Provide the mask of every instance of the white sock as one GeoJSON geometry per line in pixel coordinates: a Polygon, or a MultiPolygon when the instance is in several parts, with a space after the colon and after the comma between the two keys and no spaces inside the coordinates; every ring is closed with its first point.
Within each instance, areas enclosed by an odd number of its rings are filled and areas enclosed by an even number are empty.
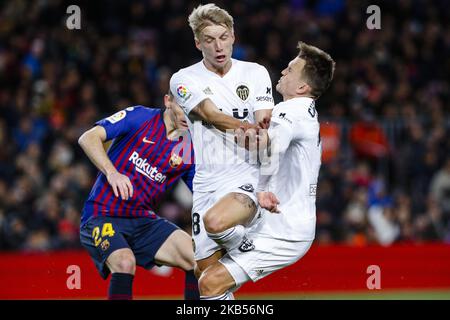
{"type": "Polygon", "coordinates": [[[234,296],[232,292],[226,291],[224,294],[216,296],[200,296],[200,300],[235,300],[234,296]]]}
{"type": "Polygon", "coordinates": [[[236,226],[219,233],[211,233],[207,232],[207,235],[213,240],[228,251],[232,250],[240,245],[245,235],[246,231],[244,225],[236,225],[236,226]]]}

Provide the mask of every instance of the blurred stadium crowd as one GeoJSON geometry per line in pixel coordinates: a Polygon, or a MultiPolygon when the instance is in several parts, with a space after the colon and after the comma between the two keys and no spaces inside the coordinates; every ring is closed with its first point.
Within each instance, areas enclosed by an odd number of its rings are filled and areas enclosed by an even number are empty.
{"type": "MultiPolygon", "coordinates": [[[[450,241],[450,120],[449,116],[450,42],[450,12],[446,1],[405,0],[379,2],[330,0],[246,1],[215,1],[234,15],[236,39],[234,58],[259,62],[269,69],[274,84],[278,80],[280,72],[295,55],[298,39],[313,44],[329,52],[337,62],[334,84],[318,103],[324,146],[324,163],[321,170],[317,201],[317,244],[344,243],[361,246],[377,243],[387,245],[397,242],[450,241]],[[366,28],[367,6],[376,3],[381,7],[381,30],[370,30],[366,28]]],[[[81,209],[95,178],[96,171],[77,144],[77,138],[97,120],[131,105],[161,106],[172,73],[201,59],[200,52],[195,49],[192,34],[187,24],[187,15],[198,2],[177,0],[107,1],[78,1],[82,13],[81,30],[68,30],[66,9],[72,1],[49,0],[41,1],[12,0],[2,2],[0,9],[0,250],[47,250],[79,247],[78,229],[81,209]]],[[[159,209],[160,213],[190,231],[189,194],[182,190],[169,195],[159,209]]]]}

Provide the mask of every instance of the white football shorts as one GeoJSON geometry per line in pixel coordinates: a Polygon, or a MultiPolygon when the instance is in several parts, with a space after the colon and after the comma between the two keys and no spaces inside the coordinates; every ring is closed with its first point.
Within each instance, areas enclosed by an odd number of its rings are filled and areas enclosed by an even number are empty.
{"type": "Polygon", "coordinates": [[[278,270],[295,263],[307,253],[311,246],[313,241],[290,241],[279,239],[264,235],[258,234],[258,228],[249,231],[241,246],[230,251],[219,260],[227,269],[235,281],[237,287],[250,280],[255,282],[278,270]]]}
{"type": "MultiPolygon", "coordinates": [[[[222,248],[213,240],[209,238],[204,227],[203,218],[207,211],[224,196],[229,193],[241,193],[247,195],[254,201],[256,205],[258,204],[255,189],[254,183],[246,182],[248,183],[242,182],[236,184],[225,186],[222,189],[210,192],[194,192],[193,197],[192,220],[192,233],[195,257],[195,260],[201,260],[210,256],[222,248]]],[[[249,224],[252,225],[257,221],[258,214],[256,214],[254,220],[249,224]]]]}

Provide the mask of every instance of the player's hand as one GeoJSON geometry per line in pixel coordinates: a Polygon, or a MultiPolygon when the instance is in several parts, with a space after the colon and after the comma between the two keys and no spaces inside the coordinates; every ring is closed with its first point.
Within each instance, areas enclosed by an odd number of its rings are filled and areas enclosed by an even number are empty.
{"type": "Polygon", "coordinates": [[[248,150],[252,150],[256,149],[257,145],[257,132],[258,128],[256,124],[251,124],[247,121],[243,121],[241,126],[234,131],[234,138],[236,143],[240,146],[247,149],[248,150]]]}
{"type": "Polygon", "coordinates": [[[245,130],[243,126],[240,127],[234,130],[234,136],[235,144],[236,142],[239,146],[244,147],[245,143],[245,130]]]}
{"type": "Polygon", "coordinates": [[[250,129],[256,130],[257,126],[256,124],[249,123],[249,122],[245,120],[243,121],[242,122],[240,128],[241,128],[246,132],[250,129]]]}
{"type": "Polygon", "coordinates": [[[119,193],[122,200],[127,200],[133,197],[133,187],[130,180],[127,176],[122,174],[117,171],[116,171],[112,173],[111,173],[106,176],[109,184],[110,184],[116,197],[119,197],[119,193]]]}
{"type": "Polygon", "coordinates": [[[267,129],[265,130],[269,129],[270,123],[270,118],[268,117],[264,117],[262,121],[258,122],[258,128],[261,129],[267,129]]]}
{"type": "Polygon", "coordinates": [[[258,192],[257,195],[258,202],[261,207],[271,212],[272,213],[280,213],[279,208],[278,210],[277,205],[280,203],[276,196],[271,192],[258,192]]]}

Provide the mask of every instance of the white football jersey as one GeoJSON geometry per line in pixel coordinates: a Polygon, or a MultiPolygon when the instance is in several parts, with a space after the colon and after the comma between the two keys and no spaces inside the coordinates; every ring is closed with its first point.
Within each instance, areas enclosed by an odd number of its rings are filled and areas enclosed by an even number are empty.
{"type": "Polygon", "coordinates": [[[277,214],[265,212],[264,222],[259,232],[267,234],[275,238],[296,241],[314,240],[315,234],[316,212],[315,204],[316,200],[316,191],[319,171],[321,164],[322,145],[320,138],[320,126],[314,100],[306,97],[298,97],[277,104],[272,111],[271,123],[268,132],[271,143],[272,152],[270,164],[261,165],[261,178],[271,176],[264,189],[274,193],[280,202],[278,206],[281,213],[277,214]]]}
{"type": "Polygon", "coordinates": [[[232,132],[226,133],[219,130],[210,124],[203,122],[191,112],[200,102],[208,98],[224,113],[240,120],[254,123],[254,111],[273,108],[272,85],[267,69],[259,64],[232,59],[232,68],[222,77],[207,69],[202,61],[180,70],[171,77],[170,84],[170,89],[177,102],[185,111],[194,147],[195,154],[196,172],[193,182],[193,191],[213,191],[230,182],[234,183],[239,182],[256,184],[258,177],[258,168],[256,158],[249,159],[248,152],[234,143],[234,136],[232,132]]]}

